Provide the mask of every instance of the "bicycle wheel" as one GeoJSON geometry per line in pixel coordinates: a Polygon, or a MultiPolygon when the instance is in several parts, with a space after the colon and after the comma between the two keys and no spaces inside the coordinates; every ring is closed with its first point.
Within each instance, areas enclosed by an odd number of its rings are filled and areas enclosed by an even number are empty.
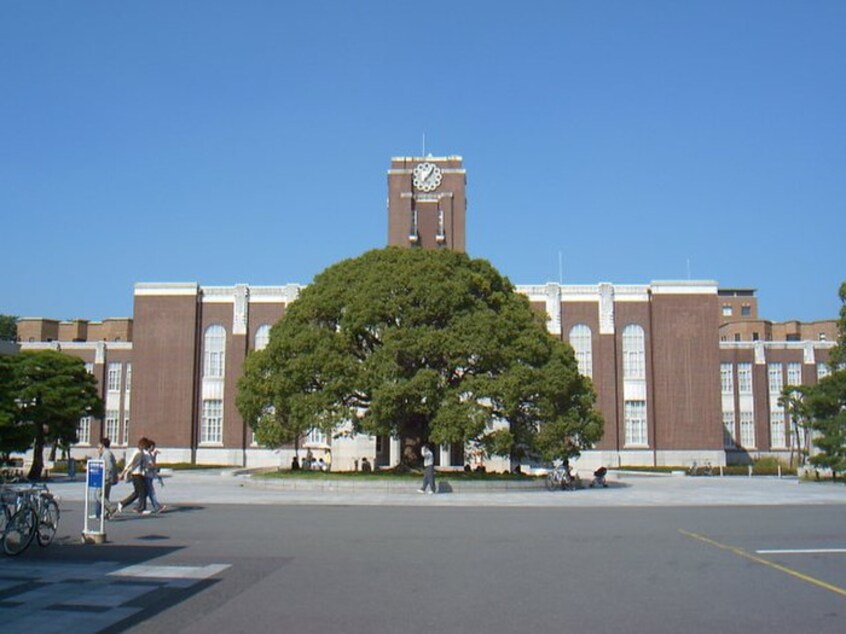
{"type": "Polygon", "coordinates": [[[42,501],[37,532],[37,539],[40,546],[45,547],[49,545],[53,540],[57,530],[60,515],[57,503],[52,499],[46,499],[42,501]]]}
{"type": "Polygon", "coordinates": [[[38,519],[37,515],[33,509],[26,507],[16,512],[9,521],[3,533],[3,550],[6,555],[13,556],[19,554],[28,548],[34,537],[37,530],[38,523],[38,519]]]}
{"type": "Polygon", "coordinates": [[[554,472],[547,473],[546,482],[546,486],[547,490],[552,491],[556,489],[558,485],[556,476],[554,472]]]}

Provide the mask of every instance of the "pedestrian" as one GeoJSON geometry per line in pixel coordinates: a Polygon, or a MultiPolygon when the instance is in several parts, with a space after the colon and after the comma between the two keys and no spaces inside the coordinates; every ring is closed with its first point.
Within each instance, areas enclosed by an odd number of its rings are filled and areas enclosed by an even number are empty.
{"type": "Polygon", "coordinates": [[[148,514],[151,512],[158,513],[162,512],[166,509],[165,505],[160,504],[157,498],[154,484],[154,480],[158,480],[159,484],[163,486],[163,482],[159,473],[157,462],[158,451],[154,440],[150,440],[147,448],[145,451],[146,456],[145,475],[145,481],[146,493],[152,506],[152,511],[144,511],[148,514]]]}
{"type": "Polygon", "coordinates": [[[424,443],[421,450],[423,461],[424,471],[423,484],[419,492],[422,493],[434,494],[436,490],[434,466],[434,455],[428,443],[424,443]]]}
{"type": "MultiPolygon", "coordinates": [[[[102,437],[98,445],[98,455],[104,464],[103,473],[103,485],[104,491],[103,495],[106,511],[107,518],[114,512],[114,506],[110,504],[110,497],[111,487],[119,481],[119,474],[116,461],[113,453],[110,448],[111,442],[109,437],[102,437]]],[[[99,504],[98,502],[97,516],[99,517],[99,504]]]]}
{"type": "Polygon", "coordinates": [[[300,470],[300,466],[298,458],[295,454],[292,460],[291,467],[291,471],[296,471],[300,470]]]}
{"type": "Polygon", "coordinates": [[[326,450],[324,455],[324,459],[325,471],[331,471],[332,458],[330,450],[326,450]]]}
{"type": "Polygon", "coordinates": [[[125,507],[137,500],[137,504],[135,512],[141,514],[146,508],[146,499],[147,495],[145,478],[146,456],[145,450],[150,443],[146,437],[142,437],[138,442],[137,446],[120,475],[121,479],[130,478],[133,485],[133,492],[118,503],[117,511],[122,512],[125,507]]]}
{"type": "Polygon", "coordinates": [[[304,470],[312,470],[314,467],[314,457],[311,449],[308,449],[304,460],[304,470]]]}
{"type": "Polygon", "coordinates": [[[361,459],[361,471],[364,472],[371,472],[372,470],[371,464],[366,456],[361,459]]]}

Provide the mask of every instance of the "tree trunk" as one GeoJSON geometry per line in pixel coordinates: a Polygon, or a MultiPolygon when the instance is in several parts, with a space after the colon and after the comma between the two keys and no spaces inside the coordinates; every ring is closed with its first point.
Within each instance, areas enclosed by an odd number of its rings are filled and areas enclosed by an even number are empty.
{"type": "Polygon", "coordinates": [[[45,435],[43,425],[37,423],[36,428],[36,434],[33,445],[33,461],[27,477],[31,480],[41,480],[44,467],[43,452],[45,440],[45,435]]]}

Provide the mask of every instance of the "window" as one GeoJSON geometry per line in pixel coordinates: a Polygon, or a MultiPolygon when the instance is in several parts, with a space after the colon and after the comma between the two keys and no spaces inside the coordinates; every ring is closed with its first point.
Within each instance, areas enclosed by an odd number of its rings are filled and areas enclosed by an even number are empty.
{"type": "Polygon", "coordinates": [[[797,342],[801,340],[800,335],[797,333],[791,333],[786,335],[786,341],[791,342],[797,342]]]}
{"type": "Polygon", "coordinates": [[[638,325],[631,324],[624,328],[622,335],[623,375],[624,379],[645,379],[645,356],[644,331],[642,327],[638,325]]]}
{"type": "Polygon", "coordinates": [[[87,416],[80,419],[77,433],[78,439],[78,443],[84,445],[90,445],[90,439],[91,417],[87,416]]]}
{"type": "Polygon", "coordinates": [[[115,392],[120,390],[121,384],[121,363],[109,363],[107,370],[107,387],[109,392],[115,392]]]}
{"type": "Polygon", "coordinates": [[[787,381],[789,385],[797,386],[802,384],[802,370],[801,363],[795,362],[787,363],[787,381]]]}
{"type": "Polygon", "coordinates": [[[322,430],[318,429],[311,429],[307,437],[307,443],[314,445],[323,445],[327,444],[327,439],[326,435],[322,430]]]}
{"type": "Polygon", "coordinates": [[[827,364],[823,362],[819,362],[817,365],[817,379],[819,380],[826,377],[830,374],[830,368],[827,364]]]}
{"type": "Polygon", "coordinates": [[[734,448],[736,446],[735,433],[735,416],[734,411],[723,411],[722,415],[724,436],[724,447],[728,449],[734,448]]]}
{"type": "Polygon", "coordinates": [[[625,442],[626,446],[648,446],[647,431],[646,401],[626,401],[624,405],[625,433],[625,442]]]}
{"type": "Polygon", "coordinates": [[[222,427],[223,423],[222,400],[204,400],[202,406],[202,417],[200,435],[200,444],[222,444],[222,427]]]}
{"type": "Polygon", "coordinates": [[[752,363],[738,363],[737,367],[738,381],[738,392],[741,394],[753,394],[752,371],[752,363]]]}
{"type": "Polygon", "coordinates": [[[741,445],[745,448],[755,448],[755,436],[754,413],[751,411],[740,411],[740,437],[741,445]]]}
{"type": "Polygon", "coordinates": [[[581,324],[577,324],[570,330],[569,341],[574,350],[578,366],[579,371],[583,376],[592,377],[592,351],[591,330],[587,325],[581,324]]]}
{"type": "Polygon", "coordinates": [[[734,393],[733,376],[733,367],[731,363],[721,363],[720,366],[721,379],[722,393],[730,395],[734,393]]]}
{"type": "Polygon", "coordinates": [[[262,350],[269,344],[270,326],[267,324],[261,324],[257,330],[255,336],[255,340],[254,344],[255,350],[262,350]]]}
{"type": "Polygon", "coordinates": [[[120,438],[119,433],[120,429],[119,422],[119,412],[116,410],[106,410],[105,429],[105,436],[107,437],[116,443],[119,443],[120,438]]]}
{"type": "Polygon", "coordinates": [[[733,310],[731,305],[729,304],[724,304],[722,307],[722,315],[727,317],[732,315],[733,314],[733,310]]]}
{"type": "Polygon", "coordinates": [[[129,446],[129,433],[130,423],[129,412],[125,412],[123,428],[123,435],[122,444],[129,446]]]}
{"type": "Polygon", "coordinates": [[[739,333],[735,333],[734,336],[734,341],[736,342],[740,342],[741,340],[741,334],[739,333]]]}
{"type": "Polygon", "coordinates": [[[747,304],[743,304],[741,307],[741,315],[744,316],[751,316],[751,305],[747,304]]]}
{"type": "Polygon", "coordinates": [[[94,364],[92,363],[85,363],[85,369],[89,374],[93,374],[94,372],[94,364]]]}
{"type": "Polygon", "coordinates": [[[131,392],[132,372],[132,363],[126,363],[125,392],[131,392]]]}
{"type": "Polygon", "coordinates": [[[771,448],[786,448],[785,423],[785,414],[783,408],[777,406],[772,408],[770,415],[771,443],[771,448]]]}
{"type": "Polygon", "coordinates": [[[204,371],[203,376],[209,378],[220,378],[224,377],[225,359],[226,330],[220,325],[212,325],[207,328],[204,337],[204,371]]]}
{"type": "Polygon", "coordinates": [[[826,333],[822,332],[820,332],[818,336],[819,341],[826,341],[827,339],[826,333]]]}
{"type": "Polygon", "coordinates": [[[784,386],[783,381],[782,365],[779,363],[770,363],[768,366],[768,373],[769,393],[772,395],[779,395],[782,391],[784,386]]]}
{"type": "Polygon", "coordinates": [[[760,337],[758,332],[753,332],[752,335],[752,340],[755,341],[759,341],[760,337]]]}

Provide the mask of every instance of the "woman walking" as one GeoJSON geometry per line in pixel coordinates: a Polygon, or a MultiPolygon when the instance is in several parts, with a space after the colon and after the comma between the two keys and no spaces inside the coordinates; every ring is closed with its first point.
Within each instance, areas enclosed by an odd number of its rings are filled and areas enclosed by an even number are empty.
{"type": "Polygon", "coordinates": [[[118,503],[118,512],[122,512],[124,508],[136,500],[138,501],[135,511],[137,513],[142,513],[146,508],[146,500],[147,494],[145,478],[145,472],[147,459],[146,451],[149,446],[149,441],[146,437],[142,437],[139,441],[135,450],[121,473],[121,480],[130,475],[133,486],[133,492],[118,503]]]}

